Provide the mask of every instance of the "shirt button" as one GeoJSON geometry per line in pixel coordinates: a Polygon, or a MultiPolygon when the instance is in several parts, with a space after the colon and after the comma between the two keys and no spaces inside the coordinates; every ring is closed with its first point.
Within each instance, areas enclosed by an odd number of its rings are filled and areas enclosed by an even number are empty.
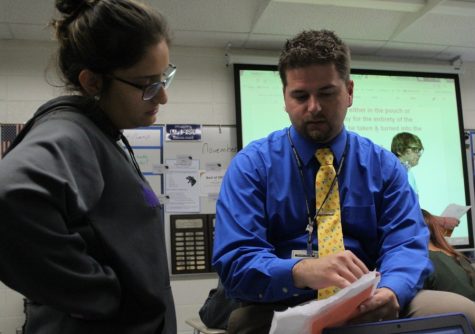
{"type": "Polygon", "coordinates": [[[264,295],[260,294],[258,295],[259,299],[262,299],[264,297],[262,296],[264,295]]]}
{"type": "Polygon", "coordinates": [[[285,294],[286,293],[288,292],[288,289],[285,287],[283,287],[282,290],[285,294]]]}

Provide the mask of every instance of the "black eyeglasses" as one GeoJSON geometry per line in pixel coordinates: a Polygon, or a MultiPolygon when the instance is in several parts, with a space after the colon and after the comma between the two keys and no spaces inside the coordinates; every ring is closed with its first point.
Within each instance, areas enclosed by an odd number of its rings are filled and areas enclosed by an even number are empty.
{"type": "Polygon", "coordinates": [[[424,149],[420,147],[408,147],[408,149],[409,149],[413,152],[420,155],[423,153],[424,149]]]}
{"type": "Polygon", "coordinates": [[[147,101],[153,99],[157,94],[161,88],[167,89],[170,85],[175,75],[176,71],[176,66],[172,64],[169,64],[168,68],[164,71],[163,75],[164,79],[150,84],[144,85],[137,84],[118,77],[113,74],[107,75],[116,80],[134,87],[138,89],[142,90],[143,94],[142,95],[142,100],[147,101]]]}

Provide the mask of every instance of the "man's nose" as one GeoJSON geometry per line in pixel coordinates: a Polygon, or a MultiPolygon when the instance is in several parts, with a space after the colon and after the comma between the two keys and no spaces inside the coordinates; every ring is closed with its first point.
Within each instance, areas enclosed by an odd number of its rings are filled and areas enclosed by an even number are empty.
{"type": "Polygon", "coordinates": [[[321,105],[317,97],[312,95],[311,95],[308,100],[308,111],[314,113],[320,112],[322,110],[321,105]]]}

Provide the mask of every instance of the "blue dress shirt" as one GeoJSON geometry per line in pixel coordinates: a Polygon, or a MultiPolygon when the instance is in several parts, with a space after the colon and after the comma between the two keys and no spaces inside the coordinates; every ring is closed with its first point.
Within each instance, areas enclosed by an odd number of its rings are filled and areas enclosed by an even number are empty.
{"type": "MultiPolygon", "coordinates": [[[[290,305],[315,298],[315,290],[295,288],[291,269],[300,259],[291,258],[291,250],[305,250],[307,245],[307,218],[306,199],[309,204],[311,216],[315,215],[315,176],[319,166],[314,154],[320,145],[301,136],[292,127],[271,133],[268,137],[252,142],[236,155],[226,172],[217,203],[213,264],[231,297],[250,302],[282,302],[290,305]],[[288,130],[302,163],[303,180],[289,141],[288,130]]],[[[425,278],[432,270],[427,248],[429,232],[422,217],[417,197],[408,182],[405,169],[393,154],[359,135],[344,129],[329,145],[335,156],[336,170],[341,162],[346,147],[346,155],[338,180],[341,205],[341,212],[345,249],[350,250],[363,261],[370,270],[377,269],[381,274],[380,287],[386,287],[394,291],[402,308],[410,301],[421,287],[425,278]]],[[[313,249],[318,250],[315,228],[313,238],[313,249]]]]}

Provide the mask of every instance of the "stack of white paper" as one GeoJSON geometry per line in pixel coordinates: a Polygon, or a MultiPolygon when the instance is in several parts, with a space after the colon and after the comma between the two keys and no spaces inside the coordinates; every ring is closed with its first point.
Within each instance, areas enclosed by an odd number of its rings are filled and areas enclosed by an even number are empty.
{"type": "Polygon", "coordinates": [[[338,326],[342,325],[357,312],[357,308],[363,301],[372,296],[380,278],[379,274],[373,271],[365,275],[348,287],[341,290],[336,294],[324,300],[317,300],[293,307],[281,312],[275,312],[269,334],[320,334],[323,328],[338,326]]]}

